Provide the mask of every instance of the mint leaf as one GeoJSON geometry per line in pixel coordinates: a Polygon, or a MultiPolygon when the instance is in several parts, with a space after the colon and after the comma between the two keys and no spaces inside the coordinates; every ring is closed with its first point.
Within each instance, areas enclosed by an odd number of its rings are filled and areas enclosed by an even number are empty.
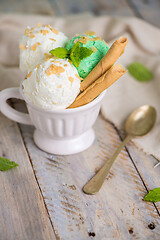
{"type": "Polygon", "coordinates": [[[160,201],[160,188],[156,188],[154,189],[149,191],[149,193],[144,197],[144,201],[156,202],[160,201]]]}
{"type": "Polygon", "coordinates": [[[12,162],[9,160],[5,158],[0,157],[0,171],[5,171],[15,167],[19,165],[18,164],[12,161],[12,162]]]}
{"type": "Polygon", "coordinates": [[[134,62],[132,63],[127,67],[128,71],[130,74],[131,75],[137,80],[141,82],[146,82],[150,81],[153,77],[153,73],[146,67],[142,64],[138,62],[134,62]]]}
{"type": "Polygon", "coordinates": [[[62,58],[68,58],[70,53],[70,51],[65,48],[61,47],[57,47],[59,48],[56,48],[50,51],[51,54],[56,57],[64,59],[62,58]]]}
{"type": "Polygon", "coordinates": [[[90,56],[93,52],[93,51],[86,47],[81,47],[80,50],[80,58],[81,60],[85,58],[90,56]]]}
{"type": "Polygon", "coordinates": [[[80,43],[78,42],[72,47],[71,51],[70,58],[73,63],[76,66],[74,67],[78,67],[80,63],[81,60],[89,56],[93,53],[92,50],[88,49],[90,48],[84,47],[80,47],[80,43]]]}
{"type": "Polygon", "coordinates": [[[72,47],[70,55],[70,58],[72,62],[75,66],[76,67],[78,67],[80,63],[81,60],[79,56],[80,56],[80,43],[78,42],[72,47]]]}

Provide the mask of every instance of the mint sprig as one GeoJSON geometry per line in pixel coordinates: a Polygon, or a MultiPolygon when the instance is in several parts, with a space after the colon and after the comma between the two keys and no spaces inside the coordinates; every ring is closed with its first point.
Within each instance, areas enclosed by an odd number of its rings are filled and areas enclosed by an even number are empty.
{"type": "Polygon", "coordinates": [[[138,62],[134,62],[132,63],[127,67],[128,71],[130,74],[132,76],[137,80],[141,82],[146,82],[150,81],[153,77],[153,73],[146,67],[142,64],[138,62]]]}
{"type": "Polygon", "coordinates": [[[15,167],[19,165],[18,164],[5,158],[0,157],[0,171],[5,171],[15,167]]]}
{"type": "Polygon", "coordinates": [[[149,193],[144,197],[144,201],[156,202],[160,201],[160,188],[156,188],[154,189],[149,191],[149,193]]]}
{"type": "Polygon", "coordinates": [[[59,48],[56,48],[50,51],[50,53],[56,57],[64,59],[62,58],[66,58],[69,57],[70,53],[70,51],[62,47],[57,47],[59,48]]]}
{"type": "Polygon", "coordinates": [[[62,47],[56,48],[50,51],[51,54],[59,58],[66,58],[70,59],[75,66],[76,67],[78,67],[82,59],[83,59],[90,56],[93,52],[92,50],[86,47],[80,47],[80,43],[78,42],[69,50],[68,50],[62,47]]]}

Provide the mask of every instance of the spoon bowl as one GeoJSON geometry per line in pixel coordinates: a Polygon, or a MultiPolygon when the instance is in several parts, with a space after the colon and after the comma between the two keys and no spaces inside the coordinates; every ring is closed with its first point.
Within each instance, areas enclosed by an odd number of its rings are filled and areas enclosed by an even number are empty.
{"type": "Polygon", "coordinates": [[[132,135],[134,137],[139,136],[143,136],[150,132],[154,125],[156,120],[156,111],[154,107],[147,105],[143,105],[130,114],[126,121],[125,126],[125,130],[128,135],[132,135]]]}

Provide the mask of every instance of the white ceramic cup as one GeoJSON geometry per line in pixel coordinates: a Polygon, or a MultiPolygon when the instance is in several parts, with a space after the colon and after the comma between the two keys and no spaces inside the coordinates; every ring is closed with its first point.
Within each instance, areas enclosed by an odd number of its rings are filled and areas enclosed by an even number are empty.
{"type": "Polygon", "coordinates": [[[55,110],[47,110],[37,107],[27,100],[26,100],[21,88],[9,88],[0,92],[0,109],[3,114],[9,118],[17,122],[25,124],[34,125],[36,129],[35,129],[33,138],[37,146],[44,151],[52,154],[65,155],[73,154],[81,152],[91,146],[95,138],[95,135],[92,127],[96,120],[99,113],[101,101],[105,95],[105,91],[101,93],[98,97],[88,104],[80,107],[71,109],[55,110]],[[22,113],[16,110],[7,104],[7,100],[11,98],[15,98],[25,100],[29,114],[22,113]]]}

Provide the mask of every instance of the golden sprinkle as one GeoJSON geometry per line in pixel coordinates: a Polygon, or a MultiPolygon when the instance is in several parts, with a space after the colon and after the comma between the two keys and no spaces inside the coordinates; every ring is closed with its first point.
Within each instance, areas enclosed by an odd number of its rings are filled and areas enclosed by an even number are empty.
{"type": "Polygon", "coordinates": [[[34,30],[34,27],[33,27],[29,30],[32,31],[34,30]]]}
{"type": "Polygon", "coordinates": [[[50,28],[52,32],[56,34],[57,36],[59,34],[59,30],[58,30],[54,28],[50,28]]]}
{"type": "Polygon", "coordinates": [[[86,31],[85,34],[89,36],[95,35],[97,34],[93,31],[86,31]]]}
{"type": "Polygon", "coordinates": [[[45,58],[49,58],[49,59],[53,56],[51,54],[45,53],[44,54],[45,58]]]}
{"type": "Polygon", "coordinates": [[[19,47],[20,49],[25,50],[28,48],[24,45],[20,44],[19,47]]]}
{"type": "Polygon", "coordinates": [[[43,61],[47,61],[51,59],[50,58],[47,58],[43,61]]]}
{"type": "Polygon", "coordinates": [[[93,53],[95,53],[97,50],[97,48],[93,46],[91,48],[93,53]]]}
{"type": "Polygon", "coordinates": [[[52,104],[56,104],[53,100],[52,102],[51,100],[52,104]]]}
{"type": "Polygon", "coordinates": [[[41,43],[39,42],[37,42],[37,45],[41,45],[41,43]]]}
{"type": "Polygon", "coordinates": [[[41,32],[39,31],[35,31],[39,34],[41,32]]]}
{"type": "Polygon", "coordinates": [[[51,62],[58,63],[58,61],[55,61],[55,58],[51,60],[51,62]]]}
{"type": "Polygon", "coordinates": [[[33,51],[36,51],[37,47],[37,44],[33,44],[35,45],[32,45],[30,49],[33,51]]]}
{"type": "Polygon", "coordinates": [[[67,67],[69,65],[65,64],[64,63],[64,67],[67,67]]]}
{"type": "Polygon", "coordinates": [[[101,41],[101,37],[95,37],[94,40],[97,41],[95,40],[99,41],[97,40],[101,41]]]}
{"type": "Polygon", "coordinates": [[[35,38],[35,35],[30,33],[31,34],[26,34],[29,36],[27,37],[34,38],[35,38]]]}
{"type": "Polygon", "coordinates": [[[50,32],[47,30],[41,30],[41,32],[44,36],[45,35],[50,32]]]}
{"type": "Polygon", "coordinates": [[[49,40],[56,41],[56,40],[52,38],[48,38],[51,39],[49,40]]]}
{"type": "Polygon", "coordinates": [[[25,77],[28,78],[31,76],[32,72],[31,70],[27,76],[25,77]]]}
{"type": "Polygon", "coordinates": [[[37,27],[41,27],[41,23],[37,23],[37,27]]]}
{"type": "Polygon", "coordinates": [[[41,64],[39,64],[41,63],[37,64],[35,68],[39,69],[39,68],[41,64]]]}
{"type": "Polygon", "coordinates": [[[74,40],[73,43],[77,43],[79,40],[79,38],[78,38],[74,40]]]}
{"type": "Polygon", "coordinates": [[[82,81],[85,79],[82,78],[77,74],[74,75],[82,81]]]}
{"type": "Polygon", "coordinates": [[[68,58],[68,62],[73,65],[72,61],[69,59],[68,58]]]}
{"type": "Polygon", "coordinates": [[[93,38],[88,38],[89,41],[95,41],[95,39],[93,38]]]}
{"type": "Polygon", "coordinates": [[[58,88],[62,88],[62,84],[58,86],[58,88]]]}
{"type": "Polygon", "coordinates": [[[47,24],[42,26],[50,28],[53,27],[49,24],[47,24]]]}
{"type": "Polygon", "coordinates": [[[26,36],[29,32],[30,34],[30,30],[28,28],[25,30],[25,34],[26,36]]]}
{"type": "Polygon", "coordinates": [[[88,37],[83,36],[81,37],[80,37],[78,41],[84,44],[87,44],[88,38],[88,37]]]}
{"type": "Polygon", "coordinates": [[[71,83],[71,86],[74,80],[74,78],[72,77],[68,77],[68,79],[71,83]]]}
{"type": "Polygon", "coordinates": [[[46,71],[45,71],[48,76],[50,76],[52,74],[57,74],[59,77],[60,73],[63,73],[65,71],[63,67],[54,65],[53,63],[52,65],[49,65],[51,66],[47,68],[46,71]]]}
{"type": "Polygon", "coordinates": [[[81,79],[79,75],[77,74],[75,74],[76,77],[80,79],[81,79]]]}
{"type": "Polygon", "coordinates": [[[54,59],[50,61],[56,63],[62,64],[61,63],[61,62],[54,59]]]}
{"type": "Polygon", "coordinates": [[[94,39],[88,36],[85,37],[85,38],[90,41],[93,41],[94,39]]]}
{"type": "Polygon", "coordinates": [[[87,41],[89,40],[85,39],[80,39],[79,42],[85,44],[87,44],[87,41]]]}

